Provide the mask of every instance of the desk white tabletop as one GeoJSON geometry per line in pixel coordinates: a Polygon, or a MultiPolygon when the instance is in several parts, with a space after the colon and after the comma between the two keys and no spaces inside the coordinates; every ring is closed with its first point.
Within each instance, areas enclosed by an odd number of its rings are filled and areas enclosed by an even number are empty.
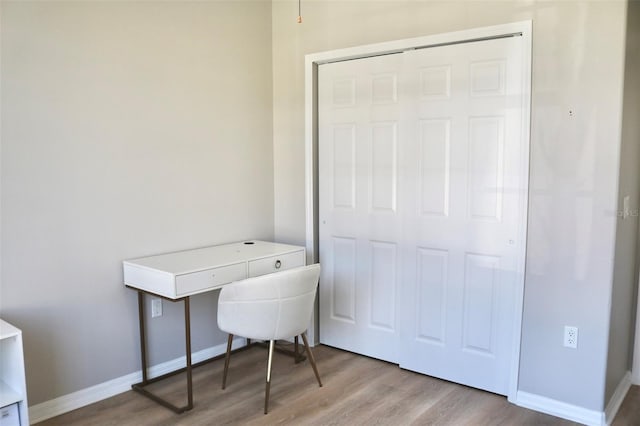
{"type": "Polygon", "coordinates": [[[245,261],[249,259],[258,259],[288,252],[298,251],[302,247],[263,241],[252,240],[245,242],[240,242],[169,253],[133,259],[125,260],[125,264],[131,264],[161,271],[176,275],[186,274],[216,267],[223,266],[245,261]]]}

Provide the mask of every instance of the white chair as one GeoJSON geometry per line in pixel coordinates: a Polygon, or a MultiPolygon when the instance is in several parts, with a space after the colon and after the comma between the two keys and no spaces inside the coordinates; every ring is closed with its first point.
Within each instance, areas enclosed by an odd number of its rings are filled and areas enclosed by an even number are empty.
{"type": "Polygon", "coordinates": [[[320,387],[322,386],[316,364],[305,333],[311,318],[320,272],[320,265],[316,264],[265,275],[236,282],[223,287],[219,295],[218,310],[218,328],[229,334],[223,377],[222,389],[225,389],[232,341],[234,335],[257,340],[269,341],[269,346],[266,383],[264,413],[267,414],[268,409],[272,360],[275,341],[301,335],[310,362],[320,387]]]}

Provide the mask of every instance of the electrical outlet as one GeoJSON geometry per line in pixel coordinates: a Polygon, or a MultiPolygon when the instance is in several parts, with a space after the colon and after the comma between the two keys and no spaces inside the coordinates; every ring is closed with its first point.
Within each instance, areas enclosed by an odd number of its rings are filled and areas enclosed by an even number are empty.
{"type": "Polygon", "coordinates": [[[625,219],[629,217],[630,215],[630,195],[629,197],[628,195],[623,198],[623,219],[625,219]]]}
{"type": "Polygon", "coordinates": [[[578,328],[570,326],[565,326],[564,331],[564,346],[570,348],[577,348],[578,342],[578,328]]]}
{"type": "Polygon", "coordinates": [[[158,298],[155,298],[151,300],[151,314],[152,318],[157,317],[162,315],[162,299],[158,298]]]}

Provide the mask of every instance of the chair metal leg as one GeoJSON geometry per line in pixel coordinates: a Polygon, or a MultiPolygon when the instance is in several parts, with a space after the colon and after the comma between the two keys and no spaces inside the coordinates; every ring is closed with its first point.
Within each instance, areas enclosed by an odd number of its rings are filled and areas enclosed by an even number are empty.
{"type": "Polygon", "coordinates": [[[223,375],[222,389],[224,390],[226,386],[226,382],[229,364],[230,360],[230,356],[233,338],[233,334],[229,334],[228,336],[227,349],[225,357],[225,361],[223,375]]]}
{"type": "Polygon", "coordinates": [[[322,387],[323,386],[318,372],[314,356],[309,346],[306,335],[304,332],[301,334],[305,347],[305,349],[308,355],[308,357],[314,372],[320,387],[322,387]]]}
{"type": "Polygon", "coordinates": [[[274,349],[274,345],[275,341],[270,339],[269,349],[267,369],[265,399],[264,414],[268,414],[268,407],[270,388],[272,361],[274,349]]]}

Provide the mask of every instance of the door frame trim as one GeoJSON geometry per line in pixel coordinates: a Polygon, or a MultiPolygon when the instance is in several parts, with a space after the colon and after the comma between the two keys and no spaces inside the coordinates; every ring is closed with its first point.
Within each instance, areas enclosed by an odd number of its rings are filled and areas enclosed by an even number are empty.
{"type": "MultiPolygon", "coordinates": [[[[523,210],[520,214],[520,226],[518,237],[522,243],[520,253],[518,254],[516,304],[513,321],[514,327],[508,396],[509,402],[515,402],[517,398],[524,290],[527,231],[527,216],[528,210],[531,113],[532,33],[532,20],[526,20],[512,23],[379,43],[334,50],[305,55],[305,214],[307,263],[314,263],[318,261],[318,206],[318,87],[317,82],[318,68],[320,64],[388,54],[416,48],[424,48],[518,35],[522,37],[523,49],[523,88],[522,121],[523,158],[521,158],[522,181],[524,185],[523,192],[523,210]]],[[[312,341],[318,341],[318,324],[316,311],[314,323],[310,331],[312,341]]]]}

